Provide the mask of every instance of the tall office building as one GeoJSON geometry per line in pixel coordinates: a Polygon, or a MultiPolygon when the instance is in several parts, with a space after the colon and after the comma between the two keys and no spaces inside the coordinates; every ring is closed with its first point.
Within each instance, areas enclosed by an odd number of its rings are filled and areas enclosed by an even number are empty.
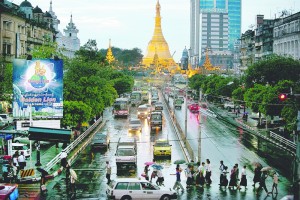
{"type": "MultiPolygon", "coordinates": [[[[197,42],[205,30],[206,30],[204,26],[213,26],[209,25],[206,20],[207,20],[207,13],[210,13],[215,16],[212,22],[220,22],[228,17],[228,50],[233,51],[235,42],[240,38],[241,32],[241,0],[191,0],[191,29],[190,27],[191,33],[191,41],[190,41],[192,56],[199,56],[199,50],[201,55],[201,49],[203,49],[202,40],[200,46],[197,42]],[[216,14],[217,16],[219,12],[219,17],[217,20],[216,14]],[[227,12],[227,16],[223,15],[227,12]],[[201,16],[202,13],[206,15],[201,16]],[[203,27],[203,23],[204,21],[205,23],[203,27]],[[200,28],[198,27],[200,23],[200,28]]],[[[207,32],[205,35],[211,34],[207,28],[207,32]]],[[[221,37],[220,40],[224,40],[224,37],[221,37]]]]}

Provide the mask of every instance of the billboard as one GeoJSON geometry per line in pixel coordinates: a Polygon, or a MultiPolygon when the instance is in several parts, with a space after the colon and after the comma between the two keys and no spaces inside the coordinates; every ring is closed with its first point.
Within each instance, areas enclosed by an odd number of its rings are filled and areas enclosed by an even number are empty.
{"type": "Polygon", "coordinates": [[[32,118],[63,118],[63,61],[61,60],[46,59],[34,60],[14,59],[13,64],[13,117],[18,118],[29,118],[30,112],[32,112],[32,118]]]}

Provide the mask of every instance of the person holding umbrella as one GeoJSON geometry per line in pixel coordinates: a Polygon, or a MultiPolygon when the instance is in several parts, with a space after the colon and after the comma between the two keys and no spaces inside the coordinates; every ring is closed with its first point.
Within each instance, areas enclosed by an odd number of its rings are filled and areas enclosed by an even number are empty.
{"type": "Polygon", "coordinates": [[[157,170],[157,177],[158,177],[156,181],[156,183],[158,186],[162,186],[163,185],[164,187],[164,179],[163,174],[161,170],[157,170]]]}
{"type": "Polygon", "coordinates": [[[260,178],[259,186],[256,193],[258,196],[258,192],[262,189],[264,189],[268,196],[269,194],[269,193],[265,183],[265,179],[266,180],[268,176],[267,170],[268,169],[264,168],[260,171],[262,171],[261,180],[260,178]]]}
{"type": "Polygon", "coordinates": [[[173,185],[173,190],[180,188],[181,188],[182,192],[184,192],[184,189],[181,183],[181,172],[182,170],[178,167],[176,167],[176,173],[174,174],[169,174],[172,175],[176,175],[176,180],[174,186],[173,185]]]}
{"type": "Polygon", "coordinates": [[[261,174],[261,164],[257,163],[255,163],[254,176],[253,181],[253,185],[251,186],[255,187],[255,184],[260,182],[261,174]]]}
{"type": "Polygon", "coordinates": [[[149,165],[146,165],[144,169],[145,178],[148,182],[149,180],[149,174],[148,176],[149,169],[149,165]]]}

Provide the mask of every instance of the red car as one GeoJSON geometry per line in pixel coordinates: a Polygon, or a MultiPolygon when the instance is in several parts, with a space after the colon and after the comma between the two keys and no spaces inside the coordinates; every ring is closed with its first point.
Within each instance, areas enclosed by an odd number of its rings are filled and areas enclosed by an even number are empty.
{"type": "Polygon", "coordinates": [[[4,185],[0,185],[0,199],[3,200],[17,200],[19,196],[18,187],[18,185],[14,184],[6,184],[4,185]]]}
{"type": "Polygon", "coordinates": [[[193,113],[199,112],[200,107],[197,103],[193,103],[189,105],[188,104],[188,109],[193,113]]]}

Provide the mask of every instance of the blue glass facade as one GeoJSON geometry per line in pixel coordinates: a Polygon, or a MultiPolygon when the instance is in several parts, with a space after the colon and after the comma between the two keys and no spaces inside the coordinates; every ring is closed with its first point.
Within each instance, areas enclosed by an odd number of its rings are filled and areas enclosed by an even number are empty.
{"type": "Polygon", "coordinates": [[[229,27],[229,49],[232,50],[234,49],[234,44],[236,40],[240,38],[241,32],[241,1],[243,0],[199,0],[200,2],[200,11],[211,10],[215,9],[216,10],[220,10],[220,9],[224,10],[228,9],[229,27]]]}

